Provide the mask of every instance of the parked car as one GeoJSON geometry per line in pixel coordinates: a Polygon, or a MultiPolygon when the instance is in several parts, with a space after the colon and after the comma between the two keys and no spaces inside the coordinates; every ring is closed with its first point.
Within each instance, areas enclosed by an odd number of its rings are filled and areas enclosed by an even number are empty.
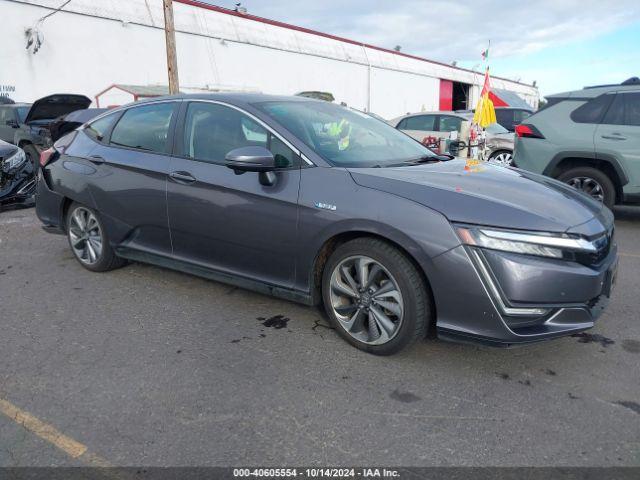
{"type": "Polygon", "coordinates": [[[614,218],[608,209],[566,185],[546,177],[487,164],[472,168],[463,160],[439,161],[432,151],[376,118],[331,103],[298,97],[280,97],[255,94],[199,94],[151,99],[110,111],[59,140],[42,154],[35,209],[46,230],[66,235],[75,258],[89,271],[106,271],[124,265],[126,259],[152,263],[311,305],[322,304],[338,333],[357,348],[377,354],[392,354],[435,328],[441,338],[505,345],[533,342],[578,332],[592,327],[608,301],[617,266],[617,247],[612,238],[614,218]]]}
{"type": "Polygon", "coordinates": [[[60,138],[108,110],[105,108],[87,108],[82,110],[77,110],[57,118],[50,125],[48,129],[51,144],[60,138]]]}
{"type": "Polygon", "coordinates": [[[14,139],[16,130],[24,126],[24,122],[31,105],[26,103],[7,103],[5,104],[0,104],[0,140],[10,143],[14,143],[14,139]]]}
{"type": "MultiPolygon", "coordinates": [[[[462,121],[472,121],[473,112],[460,112],[442,111],[436,112],[410,114],[393,119],[389,123],[419,141],[423,141],[425,137],[449,138],[450,132],[455,131],[460,131],[462,121]]],[[[487,150],[485,158],[492,162],[507,166],[511,165],[514,140],[514,135],[498,124],[494,123],[486,128],[486,144],[487,150]]]]}
{"type": "Polygon", "coordinates": [[[516,126],[523,122],[533,114],[533,109],[528,109],[512,107],[496,107],[495,110],[497,122],[499,124],[511,133],[515,132],[516,126]]]}
{"type": "Polygon", "coordinates": [[[26,154],[22,149],[16,146],[0,140],[0,208],[5,207],[9,205],[14,206],[18,205],[27,206],[33,205],[33,195],[35,191],[35,168],[32,162],[28,161],[26,154]]]}
{"type": "MultiPolygon", "coordinates": [[[[527,118],[532,115],[534,111],[532,109],[519,107],[495,107],[496,119],[498,124],[510,132],[515,132],[515,127],[527,118]]],[[[472,109],[468,110],[456,110],[455,113],[460,113],[473,115],[476,109],[472,109]]]]}
{"type": "Polygon", "coordinates": [[[10,127],[14,130],[12,142],[24,150],[29,160],[33,163],[37,163],[40,152],[52,145],[50,126],[54,120],[76,110],[85,109],[91,104],[91,100],[84,95],[62,94],[55,94],[38,99],[31,105],[22,122],[13,123],[10,127]]]}
{"type": "Polygon", "coordinates": [[[520,168],[556,178],[586,193],[609,207],[622,202],[640,203],[640,80],[636,77],[619,84],[594,87],[549,96],[547,105],[516,128],[515,163],[520,168]]]}

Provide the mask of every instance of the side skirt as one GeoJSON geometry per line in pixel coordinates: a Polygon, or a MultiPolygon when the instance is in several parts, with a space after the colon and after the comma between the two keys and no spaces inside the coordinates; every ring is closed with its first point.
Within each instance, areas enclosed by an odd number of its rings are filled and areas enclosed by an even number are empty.
{"type": "Polygon", "coordinates": [[[126,247],[116,247],[115,250],[118,256],[131,260],[179,271],[223,283],[264,294],[311,306],[313,305],[313,300],[311,295],[307,293],[281,287],[216,270],[157,254],[126,247]]]}

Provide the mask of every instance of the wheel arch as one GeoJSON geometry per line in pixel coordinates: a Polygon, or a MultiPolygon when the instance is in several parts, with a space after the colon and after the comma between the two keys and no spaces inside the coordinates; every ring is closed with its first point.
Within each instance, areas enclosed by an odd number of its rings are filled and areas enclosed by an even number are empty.
{"type": "Polygon", "coordinates": [[[564,172],[572,168],[581,167],[589,167],[599,169],[609,177],[613,183],[616,191],[616,203],[622,202],[623,192],[623,186],[627,184],[629,180],[619,161],[614,156],[603,154],[596,157],[591,157],[584,155],[579,155],[564,154],[562,155],[557,155],[547,167],[543,173],[545,175],[556,178],[564,172]]]}
{"type": "Polygon", "coordinates": [[[372,229],[360,228],[359,229],[347,230],[334,233],[324,241],[318,250],[313,262],[313,267],[309,274],[309,283],[313,304],[319,307],[322,303],[322,278],[325,267],[332,253],[341,245],[349,241],[359,238],[371,238],[380,240],[398,249],[415,267],[425,283],[430,300],[431,309],[429,332],[436,332],[435,327],[437,315],[432,286],[427,273],[428,267],[424,264],[428,262],[426,255],[421,257],[415,254],[417,246],[408,238],[404,239],[396,235],[385,235],[372,229]]]}

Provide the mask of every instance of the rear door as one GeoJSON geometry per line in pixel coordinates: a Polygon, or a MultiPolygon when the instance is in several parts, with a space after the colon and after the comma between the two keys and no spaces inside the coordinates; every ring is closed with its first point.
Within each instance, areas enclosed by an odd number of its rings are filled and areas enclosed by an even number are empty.
{"type": "Polygon", "coordinates": [[[105,133],[97,121],[91,124],[94,128],[85,129],[86,134],[95,136],[97,145],[90,153],[89,159],[97,170],[91,181],[92,195],[101,214],[110,224],[109,232],[113,232],[111,242],[138,250],[167,255],[171,255],[166,199],[167,174],[169,170],[172,135],[179,105],[175,100],[138,105],[127,109],[115,119],[115,126],[109,127],[105,133]]]}
{"type": "Polygon", "coordinates": [[[406,118],[399,122],[397,128],[417,140],[422,142],[424,138],[430,136],[434,137],[438,135],[437,126],[437,120],[438,116],[434,114],[426,114],[424,115],[417,115],[406,118]]]}
{"type": "Polygon", "coordinates": [[[175,154],[171,161],[168,185],[168,208],[174,256],[182,260],[236,275],[286,287],[293,286],[295,273],[298,197],[301,163],[299,157],[282,138],[272,133],[260,121],[233,106],[210,101],[193,101],[184,103],[175,142],[175,154]],[[239,175],[225,165],[225,155],[236,147],[264,145],[274,154],[278,167],[276,184],[269,186],[260,185],[257,173],[247,172],[239,175]]]}
{"type": "Polygon", "coordinates": [[[632,186],[640,186],[640,91],[635,92],[621,92],[617,93],[602,122],[597,128],[594,139],[596,155],[601,154],[613,156],[620,161],[622,167],[629,177],[632,186]]]}

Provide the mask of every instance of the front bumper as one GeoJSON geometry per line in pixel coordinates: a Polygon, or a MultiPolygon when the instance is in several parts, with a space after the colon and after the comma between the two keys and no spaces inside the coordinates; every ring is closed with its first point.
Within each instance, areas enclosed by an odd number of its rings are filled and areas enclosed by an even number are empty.
{"type": "Polygon", "coordinates": [[[579,332],[591,328],[608,304],[617,271],[617,248],[613,243],[608,254],[597,266],[586,266],[573,262],[459,246],[435,258],[436,278],[432,283],[436,303],[438,336],[443,339],[503,346],[536,342],[579,332]],[[544,313],[522,315],[520,311],[540,310],[544,313]]]}

